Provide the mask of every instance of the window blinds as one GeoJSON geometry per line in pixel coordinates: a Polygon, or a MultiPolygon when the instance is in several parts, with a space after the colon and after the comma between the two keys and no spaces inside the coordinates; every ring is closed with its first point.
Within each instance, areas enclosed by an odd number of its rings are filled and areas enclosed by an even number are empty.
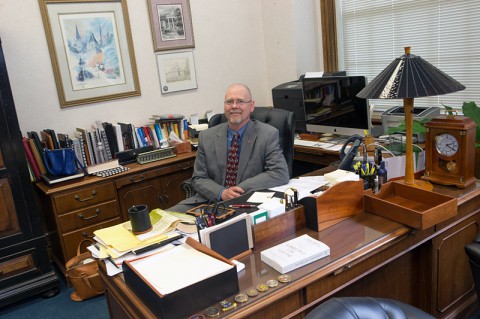
{"type": "MultiPolygon", "coordinates": [[[[364,75],[370,81],[395,59],[404,53],[404,46],[411,46],[411,53],[421,57],[466,86],[465,90],[445,95],[415,99],[415,106],[439,106],[443,109],[442,103],[460,109],[464,101],[475,101],[480,107],[480,22],[480,2],[475,0],[371,0],[367,1],[347,0],[337,0],[336,4],[338,21],[339,69],[346,71],[348,75],[364,75]]],[[[377,110],[384,110],[390,107],[403,105],[403,100],[370,100],[370,104],[374,104],[377,110]]]]}

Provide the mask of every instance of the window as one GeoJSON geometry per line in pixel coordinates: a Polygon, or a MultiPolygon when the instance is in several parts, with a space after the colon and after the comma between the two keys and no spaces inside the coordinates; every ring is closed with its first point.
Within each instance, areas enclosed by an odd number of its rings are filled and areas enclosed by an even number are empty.
{"type": "MultiPolygon", "coordinates": [[[[464,101],[474,101],[480,106],[480,24],[478,20],[480,13],[480,2],[473,0],[371,0],[367,1],[345,0],[336,0],[339,65],[339,70],[346,70],[348,75],[364,75],[370,81],[395,59],[404,53],[404,46],[411,46],[411,53],[421,57],[466,86],[465,90],[445,95],[415,99],[415,106],[438,106],[443,109],[442,103],[460,109],[464,101]]],[[[375,104],[377,110],[384,110],[395,105],[403,105],[402,100],[371,100],[370,104],[375,104]]]]}

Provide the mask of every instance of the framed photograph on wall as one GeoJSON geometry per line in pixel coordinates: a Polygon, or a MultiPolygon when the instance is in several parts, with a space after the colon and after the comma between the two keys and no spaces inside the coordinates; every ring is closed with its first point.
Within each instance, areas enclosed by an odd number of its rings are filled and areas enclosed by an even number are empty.
{"type": "Polygon", "coordinates": [[[148,4],[150,20],[152,31],[152,35],[154,47],[154,51],[159,51],[177,49],[190,48],[194,48],[194,40],[192,23],[189,0],[148,0],[148,4]]]}
{"type": "Polygon", "coordinates": [[[126,0],[39,0],[40,6],[61,108],[141,95],[129,22],[126,0]]]}
{"type": "Polygon", "coordinates": [[[161,85],[161,93],[167,93],[192,89],[196,89],[197,87],[194,60],[192,51],[187,51],[183,52],[157,54],[157,64],[161,85]]]}

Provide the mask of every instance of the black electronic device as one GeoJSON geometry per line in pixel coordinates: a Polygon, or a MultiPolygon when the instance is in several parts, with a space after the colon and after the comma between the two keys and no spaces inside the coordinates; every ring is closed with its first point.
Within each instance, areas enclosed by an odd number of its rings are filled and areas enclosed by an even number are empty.
{"type": "Polygon", "coordinates": [[[367,99],[358,98],[357,95],[366,85],[366,78],[363,76],[326,76],[322,77],[304,77],[302,81],[303,85],[303,95],[305,107],[305,112],[306,130],[310,132],[327,133],[349,136],[355,134],[362,135],[366,135],[371,133],[370,111],[367,99]]]}
{"type": "Polygon", "coordinates": [[[341,163],[340,163],[338,168],[344,170],[349,171],[353,171],[353,161],[356,156],[358,153],[358,149],[363,138],[361,136],[357,135],[353,135],[345,142],[340,151],[340,157],[341,163]],[[347,153],[345,153],[345,150],[347,146],[352,143],[347,153]]]}
{"type": "Polygon", "coordinates": [[[296,123],[295,128],[296,132],[306,132],[305,114],[303,97],[302,82],[300,81],[293,81],[278,85],[272,89],[273,106],[276,108],[287,110],[295,113],[296,123]]]}
{"type": "Polygon", "coordinates": [[[137,155],[143,153],[153,151],[153,146],[149,145],[151,146],[146,146],[129,150],[124,151],[116,153],[116,158],[118,159],[118,163],[121,165],[132,163],[137,161],[137,155]]]}

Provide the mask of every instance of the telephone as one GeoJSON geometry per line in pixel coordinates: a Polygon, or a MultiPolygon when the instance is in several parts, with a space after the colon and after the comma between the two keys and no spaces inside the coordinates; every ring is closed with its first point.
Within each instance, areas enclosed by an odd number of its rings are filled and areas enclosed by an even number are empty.
{"type": "Polygon", "coordinates": [[[353,135],[345,142],[340,151],[340,159],[341,161],[338,168],[344,170],[350,171],[354,171],[353,168],[353,161],[355,157],[356,157],[358,153],[358,149],[363,139],[364,138],[358,135],[353,135]],[[353,143],[346,154],[345,155],[345,151],[346,147],[351,143],[353,143]]]}

